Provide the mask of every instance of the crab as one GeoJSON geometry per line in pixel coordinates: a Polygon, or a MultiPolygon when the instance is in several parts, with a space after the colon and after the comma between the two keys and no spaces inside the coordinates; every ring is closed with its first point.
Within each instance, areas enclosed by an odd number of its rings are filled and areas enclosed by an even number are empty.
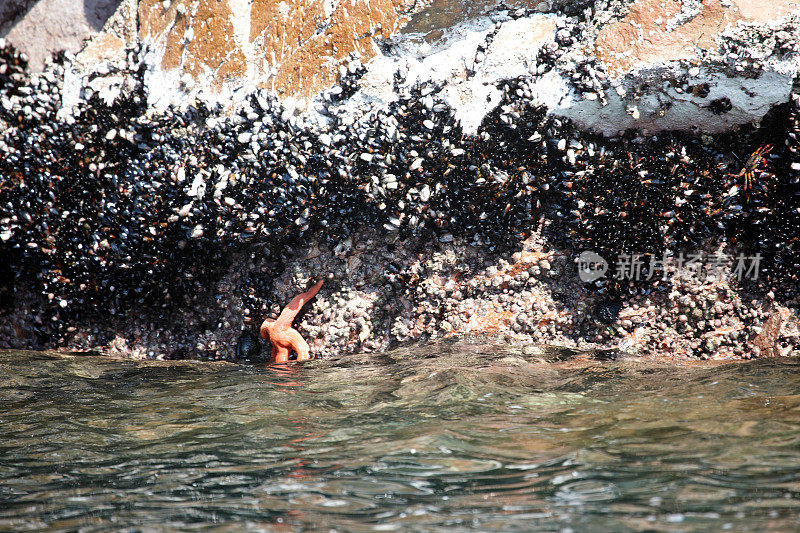
{"type": "Polygon", "coordinates": [[[748,158],[741,170],[736,174],[729,174],[733,179],[743,178],[743,182],[742,189],[746,196],[748,196],[758,176],[765,173],[771,176],[771,174],[767,173],[764,168],[767,162],[766,156],[773,150],[773,144],[764,144],[752,153],[748,158]]]}

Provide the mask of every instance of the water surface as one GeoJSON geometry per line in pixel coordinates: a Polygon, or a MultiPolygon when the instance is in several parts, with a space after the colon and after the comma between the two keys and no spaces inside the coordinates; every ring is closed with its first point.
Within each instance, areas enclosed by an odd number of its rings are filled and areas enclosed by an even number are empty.
{"type": "Polygon", "coordinates": [[[273,367],[253,367],[194,362],[133,362],[100,357],[0,352],[0,529],[102,530],[130,527],[215,530],[300,528],[357,531],[404,529],[431,531],[457,529],[624,531],[790,530],[797,527],[800,508],[800,378],[797,360],[763,360],[745,363],[676,365],[639,361],[599,362],[585,356],[496,347],[443,345],[370,356],[358,356],[273,367]]]}

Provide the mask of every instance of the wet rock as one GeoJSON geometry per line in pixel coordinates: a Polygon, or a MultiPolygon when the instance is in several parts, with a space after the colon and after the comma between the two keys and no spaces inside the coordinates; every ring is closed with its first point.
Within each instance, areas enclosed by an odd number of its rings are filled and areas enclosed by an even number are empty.
{"type": "MultiPolygon", "coordinates": [[[[426,339],[431,335],[508,334],[517,342],[552,342],[574,345],[588,338],[604,346],[618,342],[614,330],[583,319],[596,294],[624,294],[629,342],[646,350],[700,354],[710,346],[736,355],[742,343],[730,331],[746,331],[767,318],[752,310],[759,302],[738,302],[735,284],[676,280],[672,286],[645,279],[635,282],[610,276],[586,286],[568,267],[576,249],[599,250],[612,266],[621,251],[641,251],[649,258],[718,244],[721,235],[765,254],[764,282],[790,293],[796,287],[797,247],[798,110],[793,104],[771,119],[778,127],[744,130],[737,136],[627,135],[612,140],[584,134],[570,122],[551,117],[532,98],[530,79],[509,80],[493,87],[500,96],[496,107],[481,120],[476,135],[466,135],[436,83],[397,84],[392,105],[365,117],[348,115],[352,97],[344,88],[324,106],[331,122],[324,131],[306,124],[265,90],[244,97],[238,110],[224,110],[190,99],[160,114],[147,104],[147,70],[141,64],[142,48],[123,48],[119,63],[109,63],[77,94],[71,115],[58,112],[68,60],[51,64],[42,77],[26,74],[24,57],[3,45],[0,54],[0,173],[8,178],[0,188],[0,252],[13,270],[6,294],[27,291],[0,322],[0,340],[14,346],[40,339],[49,346],[109,343],[85,325],[105,331],[128,331],[132,354],[152,357],[182,348],[190,358],[234,359],[242,316],[264,317],[296,295],[296,287],[329,269],[341,274],[341,285],[295,324],[319,355],[382,349],[392,343],[426,339]],[[745,195],[742,169],[745,164],[762,168],[745,195]],[[21,340],[8,325],[17,323],[35,333],[21,340]],[[111,107],[108,99],[117,78],[123,80],[111,107]],[[652,290],[654,301],[627,304],[652,290]],[[709,301],[729,305],[712,315],[709,301]]],[[[595,63],[574,63],[580,84],[604,77],[595,63]]],[[[568,42],[580,33],[580,24],[563,20],[560,41],[568,42]]],[[[555,68],[545,45],[535,63],[555,68]]],[[[360,68],[354,59],[342,74],[352,76],[360,68]]],[[[486,28],[494,37],[508,19],[486,28]]],[[[484,48],[481,64],[492,61],[491,49],[484,48]]],[[[709,88],[706,105],[718,98],[709,88]]]]}
{"type": "Polygon", "coordinates": [[[606,298],[598,302],[595,307],[594,315],[599,322],[609,325],[616,323],[619,317],[620,312],[622,308],[622,301],[617,299],[610,299],[606,298]]]}
{"type": "Polygon", "coordinates": [[[257,362],[266,361],[268,358],[262,354],[260,338],[255,333],[249,330],[243,330],[238,337],[235,351],[236,359],[252,362],[257,362]]]}
{"type": "Polygon", "coordinates": [[[781,355],[778,349],[778,340],[781,334],[781,330],[791,315],[791,311],[785,307],[775,306],[770,313],[768,318],[763,325],[751,343],[754,353],[764,357],[773,357],[781,355]]]}

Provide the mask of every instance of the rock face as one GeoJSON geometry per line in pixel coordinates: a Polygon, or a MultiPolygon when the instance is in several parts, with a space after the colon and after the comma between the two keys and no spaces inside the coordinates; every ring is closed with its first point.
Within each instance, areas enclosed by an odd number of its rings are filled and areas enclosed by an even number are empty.
{"type": "Polygon", "coordinates": [[[597,57],[612,75],[624,75],[634,68],[646,66],[657,62],[696,58],[699,52],[713,49],[715,39],[735,18],[736,10],[724,8],[717,0],[706,1],[687,9],[680,0],[643,0],[632,5],[628,14],[621,21],[609,24],[599,32],[595,48],[597,57]]]}
{"type": "MultiPolygon", "coordinates": [[[[692,274],[682,250],[695,246],[702,262],[725,263],[743,249],[765,259],[762,290],[786,303],[799,296],[797,274],[800,270],[800,90],[769,126],[724,136],[634,135],[604,140],[546,115],[559,114],[612,134],[624,127],[720,127],[755,118],[786,97],[797,70],[797,16],[727,25],[697,53],[686,47],[662,57],[637,40],[642,58],[632,61],[602,36],[605,29],[625,29],[637,5],[597,14],[498,9],[452,27],[439,39],[399,33],[363,68],[349,60],[347,74],[314,105],[324,120],[305,125],[263,89],[229,109],[200,109],[191,94],[245,95],[256,86],[254,56],[269,66],[280,63],[256,52],[278,30],[253,29],[252,5],[177,4],[169,23],[146,39],[141,0],[127,0],[74,59],[50,64],[44,74],[25,76],[19,54],[0,43],[0,177],[0,252],[1,301],[11,301],[12,318],[0,320],[0,343],[74,333],[73,342],[89,348],[126,329],[131,342],[111,341],[116,349],[139,353],[223,353],[241,331],[239,320],[253,320],[318,273],[336,271],[341,294],[319,306],[308,330],[329,353],[388,347],[392,342],[466,334],[515,332],[520,342],[591,343],[627,350],[643,346],[665,353],[744,355],[751,338],[763,355],[798,346],[795,324],[782,324],[728,276],[692,274]],[[617,267],[617,274],[589,287],[574,270],[573,256],[595,250],[617,267]],[[76,333],[63,318],[79,319],[91,305],[94,316],[109,315],[103,331],[91,326],[76,333]],[[644,285],[641,256],[650,256],[649,274],[672,269],[674,284],[644,285]],[[186,103],[160,114],[147,107],[140,88],[159,103],[186,103]],[[17,306],[13,292],[29,283],[33,292],[17,306]],[[168,45],[170,35],[183,35],[182,41],[168,45]],[[509,246],[524,246],[509,258],[509,246]]],[[[684,31],[700,14],[677,17],[669,32],[684,31]]],[[[284,88],[283,103],[302,94],[284,88]]],[[[634,50],[634,42],[621,39],[616,46],[634,50]]]]}
{"type": "Polygon", "coordinates": [[[425,45],[415,52],[377,57],[367,65],[367,72],[362,79],[360,92],[340,107],[340,111],[352,115],[355,121],[359,114],[373,112],[377,105],[392,103],[397,97],[395,90],[395,73],[401,73],[404,88],[419,82],[432,82],[443,87],[437,96],[452,107],[465,132],[475,133],[485,115],[498,105],[503,93],[497,83],[502,80],[530,76],[537,72],[539,50],[546,45],[554,43],[557,17],[539,14],[514,20],[500,18],[497,23],[487,18],[475,24],[459,25],[436,49],[425,45]]]}
{"type": "Polygon", "coordinates": [[[0,4],[0,34],[6,34],[11,27],[15,25],[29,10],[35,3],[35,0],[6,0],[0,4]]]}
{"type": "Polygon", "coordinates": [[[56,52],[63,50],[75,53],[81,50],[84,40],[102,28],[106,21],[118,7],[121,0],[33,0],[4,0],[0,5],[0,37],[4,37],[29,57],[31,70],[36,71],[41,70],[46,59],[56,52]]]}
{"type": "Polygon", "coordinates": [[[639,0],[632,4],[627,15],[620,20],[607,25],[600,30],[595,43],[595,54],[612,76],[621,76],[637,68],[645,68],[654,64],[679,60],[701,60],[704,55],[714,55],[720,52],[718,48],[736,27],[765,25],[777,29],[783,20],[800,11],[800,0],[779,0],[768,2],[749,0],[735,0],[728,2],[717,0],[690,1],[670,0],[639,0]]]}
{"type": "Polygon", "coordinates": [[[599,31],[595,41],[595,57],[608,75],[615,90],[599,101],[576,103],[563,113],[590,128],[609,134],[628,128],[656,131],[664,129],[698,130],[712,132],[723,131],[733,126],[760,119],[773,105],[787,101],[799,66],[796,55],[800,10],[799,0],[780,0],[768,3],[751,0],[720,1],[638,0],[631,5],[628,12],[621,20],[607,24],[599,31]]]}
{"type": "Polygon", "coordinates": [[[476,131],[482,117],[479,110],[492,109],[499,103],[502,95],[495,82],[499,78],[511,79],[536,72],[538,53],[545,44],[553,42],[555,34],[555,18],[546,16],[534,16],[527,18],[514,20],[500,26],[486,50],[485,59],[474,64],[473,68],[474,74],[446,89],[444,97],[449,104],[459,111],[456,115],[466,131],[476,131]]]}
{"type": "Polygon", "coordinates": [[[141,0],[138,5],[139,37],[141,42],[152,50],[149,61],[153,72],[153,81],[164,87],[175,88],[179,83],[190,92],[197,87],[206,87],[219,93],[249,84],[256,88],[267,88],[284,98],[307,98],[330,86],[338,76],[338,68],[352,52],[366,61],[379,53],[374,40],[392,35],[405,20],[403,16],[413,5],[407,0],[308,1],[292,2],[269,0],[244,1],[240,0],[177,0],[171,3],[152,0],[141,0]]]}
{"type": "Polygon", "coordinates": [[[354,53],[364,62],[378,54],[376,40],[391,36],[406,22],[405,14],[414,8],[414,0],[370,0],[342,1],[336,0],[289,2],[272,0],[98,0],[84,1],[41,0],[37,3],[20,1],[4,4],[3,12],[10,19],[29,9],[22,19],[5,31],[9,41],[28,54],[33,70],[39,70],[47,57],[60,49],[78,53],[66,107],[75,102],[80,77],[84,86],[97,66],[119,66],[127,47],[142,45],[145,51],[151,104],[159,109],[199,95],[210,100],[229,101],[230,93],[240,88],[266,88],[285,99],[308,99],[333,84],[339,75],[339,67],[354,53]],[[112,21],[105,22],[116,11],[112,21]]]}
{"type": "Polygon", "coordinates": [[[443,87],[436,96],[452,106],[466,133],[475,133],[485,115],[499,103],[502,81],[521,77],[525,82],[522,91],[553,114],[571,119],[581,127],[612,137],[629,128],[651,133],[663,130],[718,132],[760,120],[773,106],[787,102],[800,68],[800,0],[787,0],[771,3],[768,10],[762,3],[745,0],[724,3],[717,0],[637,0],[594,12],[590,19],[553,13],[541,14],[528,10],[498,11],[449,29],[444,37],[432,45],[401,37],[393,39],[395,52],[373,59],[362,81],[361,91],[339,109],[356,121],[360,113],[368,113],[379,103],[387,104],[395,100],[395,73],[399,72],[407,87],[428,80],[443,87]]]}
{"type": "MultiPolygon", "coordinates": [[[[500,100],[503,80],[523,78],[523,92],[554,114],[571,119],[581,127],[612,136],[628,128],[652,133],[670,129],[716,132],[761,119],[772,106],[787,102],[800,67],[800,0],[777,0],[768,4],[755,0],[629,0],[608,3],[580,3],[517,1],[507,5],[477,4],[440,0],[422,10],[422,0],[301,0],[124,0],[100,33],[91,38],[66,73],[63,108],[68,112],[86,85],[112,99],[125,84],[112,71],[143,60],[148,101],[157,110],[190,103],[196,97],[227,106],[259,88],[273,93],[289,108],[304,111],[324,127],[329,121],[327,108],[318,116],[315,102],[345,74],[354,55],[366,66],[366,74],[345,93],[335,92],[339,112],[354,122],[396,100],[398,91],[429,80],[438,86],[431,98],[450,105],[467,133],[473,132],[500,100]],[[399,32],[413,14],[410,33],[399,32]],[[133,61],[127,51],[141,50],[133,61]],[[453,18],[446,13],[453,9],[462,14],[453,18]]],[[[88,4],[42,0],[30,7],[22,0],[13,1],[14,12],[31,9],[8,33],[11,43],[24,42],[34,64],[56,48],[75,49],[91,29],[97,29],[120,0],[91,0],[88,4]],[[31,35],[47,27],[47,39],[31,35]]]]}
{"type": "Polygon", "coordinates": [[[784,355],[776,342],[781,334],[781,330],[790,318],[792,314],[791,310],[785,307],[779,306],[774,306],[770,313],[759,334],[753,339],[752,344],[758,351],[758,355],[769,357],[784,355]]]}

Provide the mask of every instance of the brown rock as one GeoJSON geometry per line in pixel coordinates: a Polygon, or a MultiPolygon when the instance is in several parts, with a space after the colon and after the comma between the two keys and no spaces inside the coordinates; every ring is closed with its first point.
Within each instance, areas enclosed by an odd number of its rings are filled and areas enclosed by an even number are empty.
{"type": "Polygon", "coordinates": [[[113,60],[123,61],[125,56],[125,50],[126,42],[122,39],[110,33],[102,33],[97,35],[89,41],[77,57],[82,63],[93,64],[103,60],[113,60]]]}
{"type": "Polygon", "coordinates": [[[611,74],[623,74],[637,65],[656,62],[663,59],[674,60],[694,56],[696,47],[707,50],[714,45],[713,37],[724,29],[728,22],[734,20],[729,10],[723,7],[718,0],[704,0],[700,14],[672,31],[667,28],[667,21],[681,12],[682,2],[678,0],[641,0],[633,5],[625,18],[604,28],[599,34],[596,41],[596,53],[599,60],[603,62],[611,74]]]}
{"type": "Polygon", "coordinates": [[[775,306],[766,322],[764,324],[760,333],[752,340],[752,345],[759,349],[760,356],[773,357],[780,355],[777,345],[777,341],[783,326],[790,316],[790,312],[786,307],[775,306]]]}
{"type": "Polygon", "coordinates": [[[197,79],[207,76],[213,88],[219,89],[225,81],[234,81],[244,75],[247,69],[246,59],[240,45],[234,37],[233,15],[228,2],[213,0],[203,0],[195,1],[181,0],[173,3],[165,10],[162,2],[154,0],[142,0],[139,4],[140,37],[144,42],[152,41],[165,48],[160,67],[166,70],[179,69],[197,79]]]}
{"type": "Polygon", "coordinates": [[[639,0],[632,5],[627,15],[620,21],[608,25],[599,32],[595,45],[598,59],[604,63],[609,72],[615,75],[623,75],[632,68],[661,61],[676,60],[695,57],[698,51],[713,50],[716,46],[716,39],[729,25],[738,21],[761,22],[774,20],[800,9],[800,0],[778,0],[771,2],[756,0],[736,0],[728,6],[717,0],[703,0],[699,14],[670,26],[671,19],[679,22],[683,4],[682,0],[639,0]]]}
{"type": "Polygon", "coordinates": [[[414,3],[410,0],[364,0],[335,2],[255,0],[245,9],[235,0],[176,0],[166,10],[160,0],[139,0],[139,38],[163,51],[160,67],[168,71],[177,69],[197,79],[205,77],[216,90],[227,82],[238,84],[248,80],[285,96],[308,97],[331,85],[338,76],[338,67],[351,52],[357,52],[364,62],[376,54],[375,38],[387,37],[397,31],[405,20],[403,16],[414,3]]]}
{"type": "Polygon", "coordinates": [[[274,80],[270,80],[266,85],[280,93],[308,96],[331,84],[338,77],[335,68],[352,52],[357,52],[364,63],[377,53],[374,38],[386,38],[396,32],[405,20],[402,15],[412,4],[406,0],[386,0],[338,3],[327,19],[321,9],[321,3],[301,2],[291,4],[290,10],[283,22],[274,17],[266,27],[260,14],[271,11],[270,4],[274,4],[274,0],[261,0],[254,3],[251,42],[260,40],[265,44],[260,48],[266,52],[274,51],[276,73],[274,80]],[[295,36],[299,45],[296,49],[283,43],[295,42],[295,36]],[[324,31],[316,32],[321,23],[324,31]],[[262,13],[259,8],[265,6],[262,13]]]}

